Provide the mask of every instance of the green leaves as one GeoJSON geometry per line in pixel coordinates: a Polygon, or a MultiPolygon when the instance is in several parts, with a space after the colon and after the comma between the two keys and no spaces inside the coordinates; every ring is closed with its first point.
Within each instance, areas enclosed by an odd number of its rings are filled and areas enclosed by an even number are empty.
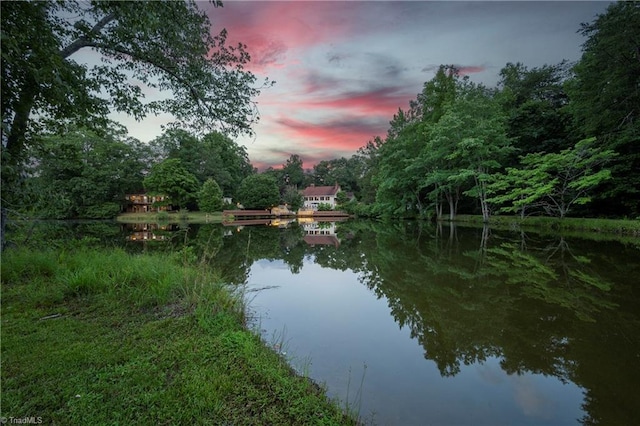
{"type": "Polygon", "coordinates": [[[505,211],[520,211],[523,215],[525,209],[542,207],[545,212],[562,218],[567,215],[573,205],[582,205],[591,201],[590,192],[603,182],[611,177],[610,171],[601,167],[617,155],[611,150],[603,150],[595,146],[595,138],[581,140],[572,148],[556,153],[543,154],[539,153],[531,154],[521,158],[522,169],[509,168],[506,175],[496,175],[489,189],[493,193],[503,193],[490,199],[491,203],[511,203],[501,209],[505,211]]]}
{"type": "Polygon", "coordinates": [[[221,211],[223,206],[223,193],[214,179],[208,179],[203,185],[198,194],[198,205],[201,211],[208,212],[212,212],[221,211]]]}
{"type": "Polygon", "coordinates": [[[623,214],[636,215],[640,213],[638,199],[640,191],[640,108],[640,57],[638,29],[640,25],[640,2],[613,2],[604,14],[598,16],[593,22],[582,25],[581,33],[588,38],[583,46],[583,55],[573,69],[576,77],[567,82],[566,89],[571,99],[567,109],[573,116],[575,131],[579,137],[597,136],[599,146],[604,150],[613,150],[619,155],[611,165],[612,179],[602,188],[598,197],[600,209],[618,211],[623,214]]]}
{"type": "Polygon", "coordinates": [[[184,208],[195,200],[197,192],[200,186],[196,178],[184,167],[179,159],[168,159],[153,165],[149,174],[144,180],[144,186],[146,190],[155,195],[165,195],[169,197],[169,202],[172,206],[184,208]]]}
{"type": "Polygon", "coordinates": [[[241,181],[247,176],[253,173],[253,168],[250,163],[246,149],[238,144],[230,138],[218,132],[211,132],[200,138],[184,129],[169,129],[150,143],[155,156],[155,161],[161,161],[168,158],[175,158],[180,160],[185,168],[197,178],[199,184],[203,184],[207,179],[212,178],[217,182],[225,196],[235,196],[241,181]]]}
{"type": "MultiPolygon", "coordinates": [[[[213,32],[207,15],[195,1],[167,1],[150,2],[113,2],[95,1],[81,5],[75,2],[2,2],[2,126],[7,132],[2,157],[5,171],[13,170],[24,161],[25,148],[33,143],[32,136],[45,130],[59,130],[70,122],[95,128],[105,128],[109,112],[124,112],[138,119],[152,113],[169,113],[177,119],[174,125],[206,132],[220,130],[228,134],[251,133],[251,126],[257,119],[257,110],[253,100],[259,93],[254,75],[243,68],[250,59],[244,45],[228,46],[226,30],[213,32]],[[84,49],[92,49],[100,55],[101,63],[97,65],[79,64],[80,57],[74,54],[84,49]],[[163,99],[146,102],[143,95],[143,86],[164,95],[163,99]]],[[[13,185],[3,173],[3,183],[13,185]]]]}
{"type": "Polygon", "coordinates": [[[280,195],[277,183],[273,176],[266,174],[250,175],[242,181],[238,194],[238,198],[241,204],[247,209],[267,209],[278,205],[280,200],[280,195]]]}
{"type": "Polygon", "coordinates": [[[62,219],[79,217],[90,218],[113,218],[120,212],[120,203],[125,193],[139,190],[142,179],[142,172],[145,166],[142,160],[144,148],[137,145],[135,140],[124,140],[115,131],[101,135],[86,129],[70,129],[64,136],[54,135],[42,138],[37,147],[30,151],[35,165],[31,171],[33,176],[26,180],[26,189],[22,201],[25,209],[33,209],[33,213],[37,216],[62,219]]]}

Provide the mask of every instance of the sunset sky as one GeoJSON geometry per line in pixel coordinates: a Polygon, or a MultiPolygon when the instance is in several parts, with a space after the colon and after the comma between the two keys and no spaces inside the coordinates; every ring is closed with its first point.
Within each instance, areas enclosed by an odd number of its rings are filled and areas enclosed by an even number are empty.
{"type": "MultiPolygon", "coordinates": [[[[261,117],[253,138],[244,137],[236,140],[246,146],[253,165],[261,169],[282,165],[291,154],[299,154],[307,169],[321,160],[350,156],[375,135],[385,136],[390,119],[400,107],[404,109],[434,74],[440,64],[455,64],[474,81],[494,86],[501,68],[508,62],[520,62],[529,67],[558,63],[564,59],[572,61],[579,59],[584,38],[578,32],[581,22],[590,22],[607,8],[607,2],[540,2],[322,1],[251,1],[225,0],[223,8],[215,8],[205,3],[215,31],[227,28],[230,42],[245,42],[252,58],[249,68],[262,80],[265,76],[277,82],[257,99],[261,117]]],[[[124,123],[132,136],[147,141],[161,133],[158,124],[163,116],[135,125],[124,123]]]]}

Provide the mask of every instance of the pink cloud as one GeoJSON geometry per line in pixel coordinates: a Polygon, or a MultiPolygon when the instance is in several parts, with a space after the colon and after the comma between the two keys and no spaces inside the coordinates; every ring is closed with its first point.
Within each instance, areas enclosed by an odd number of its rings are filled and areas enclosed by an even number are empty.
{"type": "MultiPolygon", "coordinates": [[[[460,75],[464,76],[476,73],[480,73],[486,71],[486,66],[482,65],[465,65],[453,64],[458,70],[460,75]]],[[[431,64],[422,68],[422,72],[433,72],[435,73],[438,69],[440,65],[431,64]]]]}
{"type": "Polygon", "coordinates": [[[274,169],[279,169],[283,168],[281,163],[265,161],[261,160],[252,160],[251,163],[253,167],[257,168],[259,172],[263,172],[270,167],[274,169]]]}
{"type": "MultiPolygon", "coordinates": [[[[336,158],[343,156],[348,158],[353,154],[349,152],[340,153],[333,150],[322,150],[312,153],[307,152],[303,153],[297,153],[303,161],[303,170],[312,170],[315,165],[324,160],[336,158]]],[[[282,161],[278,160],[269,161],[264,159],[251,161],[252,165],[257,168],[259,172],[263,172],[270,167],[277,170],[282,169],[284,164],[291,154],[276,149],[267,151],[268,156],[263,154],[263,156],[282,158],[282,161]]]]}
{"type": "Polygon", "coordinates": [[[386,117],[391,117],[398,108],[407,106],[410,99],[414,98],[416,94],[410,94],[404,93],[397,88],[387,87],[365,92],[348,92],[332,97],[310,100],[298,103],[300,107],[311,108],[322,108],[333,109],[337,108],[348,109],[352,111],[367,115],[376,115],[386,117]]]}
{"type": "Polygon", "coordinates": [[[384,120],[377,122],[355,117],[357,118],[338,120],[331,120],[317,124],[289,118],[282,118],[276,121],[282,126],[282,133],[292,139],[304,141],[305,145],[309,148],[314,148],[331,149],[346,152],[351,152],[355,153],[357,149],[366,144],[367,141],[377,135],[381,135],[385,134],[388,123],[384,120]]]}
{"type": "Polygon", "coordinates": [[[213,31],[218,32],[223,28],[228,28],[228,41],[232,46],[240,42],[247,45],[247,50],[252,57],[248,69],[255,71],[263,71],[270,67],[280,67],[292,59],[287,57],[291,50],[302,48],[338,40],[353,30],[348,19],[341,16],[340,11],[353,6],[347,3],[325,2],[298,2],[294,1],[278,2],[267,1],[263,2],[247,2],[229,1],[221,8],[208,7],[207,11],[213,26],[213,31]]]}
{"type": "Polygon", "coordinates": [[[481,65],[472,65],[468,66],[459,66],[459,72],[461,76],[469,75],[471,74],[484,72],[486,69],[486,67],[481,65]]]}

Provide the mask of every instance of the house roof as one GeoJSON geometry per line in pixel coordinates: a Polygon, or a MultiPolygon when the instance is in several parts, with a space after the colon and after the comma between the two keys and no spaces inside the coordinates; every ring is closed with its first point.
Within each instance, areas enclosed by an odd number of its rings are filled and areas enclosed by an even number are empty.
{"type": "Polygon", "coordinates": [[[337,237],[333,235],[306,235],[304,238],[305,243],[312,246],[319,245],[332,245],[337,248],[340,244],[340,243],[337,237]]]}
{"type": "Polygon", "coordinates": [[[338,185],[332,186],[313,186],[313,185],[306,188],[302,191],[302,196],[334,196],[340,191],[340,187],[338,185]]]}

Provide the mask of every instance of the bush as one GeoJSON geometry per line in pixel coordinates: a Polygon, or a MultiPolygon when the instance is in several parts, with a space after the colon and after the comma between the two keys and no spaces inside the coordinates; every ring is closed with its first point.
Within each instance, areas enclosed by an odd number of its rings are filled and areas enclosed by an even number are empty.
{"type": "Polygon", "coordinates": [[[267,209],[279,204],[280,196],[278,185],[274,177],[266,174],[250,175],[242,181],[238,193],[238,198],[241,204],[247,209],[267,209]]]}
{"type": "Polygon", "coordinates": [[[210,178],[203,184],[203,185],[198,194],[198,206],[201,211],[210,213],[212,212],[221,211],[223,207],[223,197],[222,191],[216,181],[210,178]]]}
{"type": "Polygon", "coordinates": [[[333,206],[331,204],[325,203],[320,203],[318,206],[318,211],[331,211],[333,210],[333,206]]]}

